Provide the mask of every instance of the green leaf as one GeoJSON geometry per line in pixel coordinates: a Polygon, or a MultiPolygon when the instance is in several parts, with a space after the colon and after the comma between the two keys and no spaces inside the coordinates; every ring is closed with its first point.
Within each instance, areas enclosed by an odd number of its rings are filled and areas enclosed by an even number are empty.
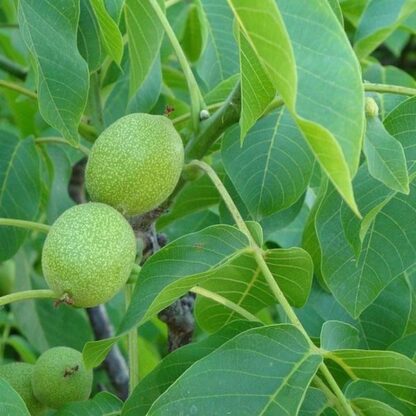
{"type": "MultiPolygon", "coordinates": [[[[129,91],[131,95],[141,86],[148,75],[155,61],[159,55],[159,51],[164,32],[161,24],[149,0],[138,1],[134,0],[126,0],[124,6],[128,39],[128,44],[130,59],[130,86],[129,91]]],[[[159,0],[160,7],[164,8],[164,1],[159,0]]]]}
{"type": "Polygon", "coordinates": [[[342,26],[344,25],[344,20],[342,10],[340,5],[339,0],[327,0],[333,12],[342,26]]]}
{"type": "Polygon", "coordinates": [[[360,59],[365,58],[379,45],[416,9],[416,5],[413,0],[396,0],[392,2],[388,0],[370,0],[367,5],[361,18],[354,39],[354,49],[360,59]]]}
{"type": "Polygon", "coordinates": [[[320,390],[316,388],[310,387],[307,391],[303,402],[299,412],[299,416],[321,416],[322,412],[327,406],[327,399],[324,393],[320,390]]]}
{"type": "Polygon", "coordinates": [[[198,73],[207,86],[208,90],[212,89],[222,81],[239,72],[238,47],[233,35],[233,16],[227,4],[227,0],[199,0],[202,5],[202,9],[206,20],[207,34],[207,41],[201,57],[198,63],[197,68],[198,73]]]}
{"type": "Polygon", "coordinates": [[[240,128],[240,140],[243,141],[247,133],[264,112],[275,96],[275,89],[269,79],[267,74],[259,61],[255,52],[246,38],[246,35],[239,29],[239,46],[240,56],[241,78],[241,105],[240,128]]]}
{"type": "Polygon", "coordinates": [[[247,237],[234,227],[223,225],[209,227],[201,231],[181,237],[164,247],[150,258],[142,268],[134,291],[133,298],[119,330],[119,334],[128,330],[133,326],[142,324],[148,319],[172,303],[194,286],[201,283],[211,275],[213,271],[225,266],[229,262],[240,255],[249,245],[247,237]]]}
{"type": "Polygon", "coordinates": [[[139,384],[130,396],[123,408],[122,416],[145,416],[153,403],[164,392],[193,364],[217,349],[226,342],[245,330],[258,326],[258,323],[246,321],[234,321],[226,326],[216,333],[201,341],[184,346],[174,351],[165,357],[153,371],[143,380],[139,384]]]}
{"type": "Polygon", "coordinates": [[[334,350],[350,348],[358,348],[359,344],[359,331],[353,326],[347,323],[339,321],[330,320],[325,322],[322,327],[321,336],[321,347],[326,350],[334,350]]]}
{"type": "Polygon", "coordinates": [[[403,276],[394,280],[386,287],[372,304],[361,314],[360,319],[361,326],[368,348],[373,349],[386,349],[393,343],[404,336],[410,316],[413,289],[403,276]]]}
{"type": "Polygon", "coordinates": [[[182,38],[180,43],[188,59],[192,62],[197,62],[202,52],[204,44],[204,27],[205,21],[201,15],[202,13],[200,5],[191,3],[188,9],[188,13],[182,38]]]}
{"type": "Polygon", "coordinates": [[[0,378],[0,395],[1,399],[0,404],[0,414],[4,415],[17,416],[31,416],[23,400],[19,395],[4,379],[0,378]]]}
{"type": "Polygon", "coordinates": [[[402,145],[386,131],[380,120],[376,117],[371,117],[367,119],[367,126],[364,145],[364,151],[368,164],[368,168],[371,175],[393,190],[407,194],[409,193],[409,179],[407,170],[405,154],[402,145]]]}
{"type": "Polygon", "coordinates": [[[321,363],[321,357],[311,351],[309,345],[303,336],[295,327],[288,325],[274,325],[267,327],[255,328],[238,335],[206,357],[200,360],[182,374],[172,386],[156,400],[147,415],[152,416],[165,414],[176,415],[188,412],[193,410],[205,415],[211,414],[213,409],[220,415],[232,414],[237,408],[252,416],[269,414],[278,415],[296,415],[304,397],[304,392],[321,363]]]}
{"type": "Polygon", "coordinates": [[[99,23],[98,22],[93,9],[89,0],[80,0],[80,12],[77,41],[79,51],[88,64],[90,71],[92,72],[97,70],[103,62],[105,57],[104,48],[102,42],[99,23]]]}
{"type": "Polygon", "coordinates": [[[82,416],[115,416],[120,414],[123,403],[121,400],[108,392],[99,392],[93,399],[81,402],[69,403],[60,408],[53,416],[75,416],[73,415],[82,416]]]}
{"type": "Polygon", "coordinates": [[[353,210],[357,211],[351,185],[351,178],[358,168],[364,124],[363,101],[363,91],[359,66],[343,30],[327,2],[316,0],[304,3],[282,0],[270,0],[229,0],[240,27],[259,59],[273,84],[294,116],[322,167],[341,194],[353,210]],[[303,21],[302,30],[299,30],[299,21],[303,21]]]}
{"type": "MultiPolygon", "coordinates": [[[[13,135],[3,130],[0,130],[1,141],[0,164],[0,217],[13,218],[24,220],[34,221],[38,218],[41,199],[41,190],[40,159],[34,143],[33,139],[29,138],[24,140],[20,140],[13,135]]],[[[6,260],[15,254],[28,235],[28,231],[14,227],[8,227],[0,226],[0,261],[6,260]]]]}
{"type": "Polygon", "coordinates": [[[340,350],[326,354],[333,360],[343,368],[351,378],[373,381],[395,396],[407,405],[411,407],[414,413],[416,410],[416,396],[415,392],[416,380],[416,363],[412,360],[395,352],[386,351],[356,350],[340,350]]]}
{"type": "MultiPolygon", "coordinates": [[[[416,235],[413,231],[413,224],[416,220],[416,184],[412,183],[410,195],[397,194],[382,205],[377,215],[369,227],[362,244],[362,248],[358,259],[349,243],[345,238],[343,225],[340,218],[341,200],[333,189],[330,189],[319,209],[316,220],[317,231],[322,251],[322,271],[325,281],[338,301],[345,307],[352,316],[357,317],[373,302],[384,288],[395,278],[413,264],[416,253],[416,235]]],[[[365,164],[362,168],[365,173],[365,164]]]]}
{"type": "Polygon", "coordinates": [[[123,116],[135,112],[150,112],[156,103],[159,97],[162,85],[162,78],[160,60],[156,59],[147,77],[138,89],[134,91],[133,96],[129,97],[130,74],[130,69],[129,57],[124,57],[122,67],[123,72],[115,83],[104,105],[104,118],[106,126],[111,124],[123,116]]]}
{"type": "Polygon", "coordinates": [[[72,173],[72,162],[66,150],[59,144],[48,144],[47,149],[48,155],[51,160],[53,168],[53,179],[50,188],[47,210],[47,219],[49,224],[51,224],[67,209],[74,205],[74,201],[70,197],[68,191],[68,186],[72,173]]]}
{"type": "Polygon", "coordinates": [[[363,398],[358,398],[351,401],[352,406],[359,416],[402,416],[402,414],[388,405],[379,401],[371,399],[363,398]]]}
{"type": "Polygon", "coordinates": [[[240,146],[238,129],[233,129],[227,132],[223,140],[221,154],[225,169],[238,193],[255,221],[289,207],[299,199],[306,189],[312,172],[313,162],[313,157],[301,133],[287,110],[279,110],[258,121],[248,134],[242,147],[240,146]]]}
{"type": "MultiPolygon", "coordinates": [[[[246,253],[231,261],[220,270],[216,271],[204,282],[199,286],[219,294],[245,309],[253,314],[257,313],[265,307],[277,303],[254,258],[251,253],[246,253]]],[[[305,303],[309,294],[312,281],[312,274],[313,268],[311,259],[306,252],[298,248],[278,249],[268,250],[265,254],[265,259],[279,286],[291,304],[299,307],[305,303]]],[[[198,296],[196,306],[196,317],[200,326],[207,331],[212,332],[235,319],[241,319],[241,316],[228,308],[202,296],[198,296]]]]}
{"type": "Polygon", "coordinates": [[[87,342],[84,346],[82,353],[84,363],[87,369],[91,369],[97,367],[102,363],[113,346],[121,337],[112,337],[101,340],[87,342]]]}
{"type": "Polygon", "coordinates": [[[402,144],[406,157],[407,163],[407,167],[410,177],[416,172],[416,148],[414,145],[414,135],[416,131],[416,121],[415,117],[416,113],[416,97],[412,97],[402,103],[389,113],[384,122],[387,131],[397,139],[402,144]]]}
{"type": "Polygon", "coordinates": [[[34,62],[37,79],[38,99],[41,113],[43,117],[50,125],[58,130],[71,144],[75,145],[79,144],[78,126],[86,104],[89,86],[89,73],[87,64],[81,56],[77,48],[77,29],[80,11],[79,6],[79,0],[56,0],[52,3],[46,0],[21,0],[19,4],[19,23],[22,35],[34,62]]]}
{"type": "Polygon", "coordinates": [[[123,53],[123,40],[122,35],[116,22],[112,18],[108,12],[104,3],[104,0],[91,0],[91,4],[98,22],[102,41],[107,53],[117,64],[121,64],[123,53]]]}
{"type": "Polygon", "coordinates": [[[345,310],[336,300],[331,294],[324,290],[315,282],[312,287],[312,290],[305,306],[296,310],[296,313],[309,335],[317,342],[319,342],[322,328],[326,321],[334,320],[350,324],[354,327],[356,323],[345,310]]]}
{"type": "Polygon", "coordinates": [[[361,380],[357,380],[348,384],[345,391],[345,395],[348,399],[363,398],[367,398],[380,401],[385,403],[400,412],[404,416],[412,416],[413,412],[412,408],[405,403],[396,398],[393,394],[389,392],[382,387],[375,383],[367,381],[361,380]]]}

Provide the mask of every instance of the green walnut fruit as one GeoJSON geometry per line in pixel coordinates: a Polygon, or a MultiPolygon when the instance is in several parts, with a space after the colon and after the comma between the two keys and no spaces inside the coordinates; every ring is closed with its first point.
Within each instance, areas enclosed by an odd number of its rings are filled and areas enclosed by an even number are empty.
{"type": "Polygon", "coordinates": [[[34,366],[32,378],[32,386],[35,397],[42,403],[50,408],[57,409],[69,402],[87,400],[91,393],[93,378],[93,372],[85,368],[82,355],[79,351],[66,347],[55,347],[48,350],[41,355],[34,366]]]}
{"type": "Polygon", "coordinates": [[[127,281],[134,264],[136,253],[136,240],[131,226],[121,214],[110,206],[99,203],[89,203],[71,207],[61,215],[52,226],[44,243],[42,255],[42,267],[45,278],[49,286],[56,294],[57,298],[64,297],[76,307],[92,307],[106,302],[114,296],[127,281]]]}
{"type": "Polygon", "coordinates": [[[86,186],[92,200],[109,204],[124,214],[132,216],[142,214],[155,208],[159,205],[171,194],[178,182],[184,162],[184,151],[181,139],[170,120],[164,116],[135,113],[121,118],[106,129],[99,137],[92,148],[86,169],[86,186]]]}
{"type": "Polygon", "coordinates": [[[45,405],[38,401],[33,392],[32,387],[32,376],[34,368],[34,365],[26,363],[21,363],[17,362],[0,366],[0,377],[6,380],[11,386],[21,397],[25,403],[31,415],[36,416],[40,415],[45,409],[45,405]]]}
{"type": "Polygon", "coordinates": [[[3,296],[12,293],[15,279],[15,265],[14,261],[10,259],[0,264],[0,296],[3,296]]]}

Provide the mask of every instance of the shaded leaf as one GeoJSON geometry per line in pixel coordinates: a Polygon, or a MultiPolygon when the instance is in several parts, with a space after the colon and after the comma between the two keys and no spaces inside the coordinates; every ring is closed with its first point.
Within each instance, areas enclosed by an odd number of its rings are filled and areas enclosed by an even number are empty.
{"type": "Polygon", "coordinates": [[[403,277],[399,277],[389,284],[381,293],[377,298],[361,315],[359,320],[363,331],[368,348],[373,349],[387,349],[391,344],[399,339],[404,335],[409,319],[412,302],[412,294],[413,290],[403,277]]]}
{"type": "Polygon", "coordinates": [[[276,92],[267,74],[259,61],[255,52],[252,48],[244,33],[240,29],[239,34],[240,67],[241,69],[241,105],[240,128],[240,140],[243,141],[247,133],[264,112],[269,104],[275,96],[276,92]]]}
{"type": "Polygon", "coordinates": [[[204,36],[205,28],[204,26],[205,22],[201,15],[200,5],[191,3],[188,9],[188,13],[185,25],[181,42],[182,47],[188,59],[192,62],[196,62],[199,58],[201,54],[204,44],[204,36]]]}
{"type": "Polygon", "coordinates": [[[328,353],[329,358],[334,360],[338,364],[352,377],[375,382],[386,390],[411,407],[413,412],[416,410],[416,394],[415,390],[416,380],[416,363],[407,357],[394,352],[386,351],[344,350],[340,350],[334,352],[328,353]]]}
{"type": "Polygon", "coordinates": [[[178,349],[167,355],[151,373],[143,380],[139,384],[128,399],[123,408],[122,416],[145,416],[156,399],[164,392],[193,364],[212,352],[233,337],[246,330],[258,326],[258,323],[246,321],[234,321],[221,329],[220,331],[199,342],[187,345],[178,349]]]}
{"type": "Polygon", "coordinates": [[[357,317],[373,302],[384,288],[395,278],[413,264],[416,253],[416,234],[412,225],[416,220],[416,185],[412,184],[409,197],[398,193],[384,204],[369,227],[362,244],[362,248],[358,258],[344,236],[343,225],[339,214],[342,202],[333,189],[330,189],[318,211],[316,222],[319,239],[322,251],[322,271],[325,281],[338,301],[347,309],[352,316],[357,317]]]}
{"type": "Polygon", "coordinates": [[[239,69],[238,52],[238,48],[233,35],[233,16],[227,4],[227,0],[199,0],[202,5],[202,9],[206,20],[207,34],[207,39],[205,47],[197,66],[198,73],[206,84],[209,91],[222,81],[237,73],[239,69]]]}
{"type": "Polygon", "coordinates": [[[321,336],[321,347],[326,350],[334,350],[350,348],[359,348],[359,331],[353,326],[345,322],[339,321],[330,320],[325,322],[322,327],[321,336]]]}
{"type": "Polygon", "coordinates": [[[0,414],[8,415],[13,416],[31,416],[23,400],[19,395],[4,379],[0,378],[0,395],[1,399],[0,404],[0,414]]]}
{"type": "Polygon", "coordinates": [[[386,404],[376,400],[365,398],[358,398],[351,401],[352,406],[359,416],[402,416],[402,414],[386,404]]]}
{"type": "MultiPolygon", "coordinates": [[[[130,84],[129,91],[131,96],[143,83],[159,55],[159,51],[163,36],[163,28],[156,14],[151,5],[149,0],[138,1],[134,0],[126,0],[124,6],[128,39],[128,44],[130,60],[130,84]]],[[[159,0],[159,4],[163,9],[164,5],[164,1],[159,0]]]]}
{"type": "MultiPolygon", "coordinates": [[[[41,201],[41,191],[40,158],[36,149],[33,139],[29,138],[24,140],[20,140],[15,136],[3,130],[0,130],[1,143],[0,164],[0,217],[13,218],[24,220],[34,221],[38,218],[41,201]]],[[[28,231],[20,228],[0,226],[0,261],[6,260],[15,254],[28,235],[28,231]]]]}
{"type": "Polygon", "coordinates": [[[100,392],[92,399],[86,401],[70,403],[63,406],[54,414],[57,416],[115,416],[120,414],[123,402],[115,396],[107,392],[100,392]]]}
{"type": "Polygon", "coordinates": [[[361,380],[357,380],[350,383],[345,390],[345,394],[348,399],[363,398],[367,398],[377,400],[383,402],[387,404],[398,411],[405,416],[412,416],[413,414],[412,408],[405,403],[401,401],[392,394],[382,387],[375,383],[367,381],[361,380]]]}
{"type": "Polygon", "coordinates": [[[365,58],[379,45],[415,10],[416,6],[413,0],[395,0],[394,2],[383,0],[369,0],[359,23],[354,40],[354,49],[360,59],[365,58]]]}
{"type": "Polygon", "coordinates": [[[388,187],[395,191],[405,193],[409,193],[409,180],[406,163],[406,160],[403,148],[399,141],[398,141],[387,132],[379,119],[375,117],[369,117],[367,120],[367,126],[364,144],[364,152],[367,158],[369,173],[388,187]]]}
{"type": "Polygon", "coordinates": [[[356,211],[356,207],[350,182],[358,167],[364,123],[363,110],[363,95],[359,67],[346,36],[327,2],[316,0],[304,3],[282,0],[277,0],[277,8],[274,0],[229,0],[238,22],[272,82],[296,119],[321,165],[346,201],[356,211]],[[302,30],[299,30],[299,21],[302,21],[302,30]],[[343,67],[342,76],[338,70],[343,67]]]}
{"type": "Polygon", "coordinates": [[[89,0],[80,0],[80,12],[77,41],[79,51],[88,64],[89,68],[91,72],[97,70],[102,63],[105,57],[104,49],[102,43],[99,25],[93,9],[89,0]]]}
{"type": "Polygon", "coordinates": [[[116,22],[112,18],[108,12],[104,3],[104,0],[91,0],[91,4],[94,10],[99,26],[102,42],[108,55],[118,64],[120,64],[122,59],[123,51],[123,42],[122,35],[120,31],[116,22]]]}
{"type": "MultiPolygon", "coordinates": [[[[262,309],[269,305],[275,304],[276,300],[271,291],[252,254],[248,253],[237,257],[218,271],[213,272],[209,279],[199,285],[204,288],[219,294],[255,315],[262,309]]],[[[306,252],[298,248],[278,249],[268,250],[265,254],[265,259],[271,271],[279,286],[291,304],[301,307],[306,301],[310,290],[312,279],[312,261],[306,252]]],[[[241,319],[240,315],[224,306],[204,297],[197,296],[196,317],[200,326],[206,330],[212,332],[235,319],[241,319]]]]}
{"type": "Polygon", "coordinates": [[[316,388],[310,387],[307,391],[303,402],[299,412],[299,416],[321,416],[322,412],[327,406],[327,399],[324,393],[320,390],[316,388]]]}
{"type": "Polygon", "coordinates": [[[41,113],[44,119],[61,133],[71,144],[75,145],[79,144],[78,126],[87,101],[89,82],[88,66],[77,49],[77,29],[79,17],[79,0],[56,0],[52,3],[46,0],[21,0],[19,4],[19,23],[22,35],[33,59],[37,78],[38,99],[41,113]]]}
{"type": "Polygon", "coordinates": [[[238,129],[231,129],[225,136],[223,140],[221,154],[224,166],[239,195],[248,209],[253,219],[257,221],[269,215],[293,205],[303,194],[309,181],[313,165],[313,157],[298,128],[287,110],[282,110],[273,113],[258,121],[248,134],[242,147],[240,143],[238,129]]]}
{"type": "Polygon", "coordinates": [[[237,408],[252,416],[269,414],[278,415],[296,414],[303,400],[304,391],[309,384],[321,361],[321,357],[311,352],[310,347],[300,332],[291,325],[274,325],[267,327],[255,328],[238,335],[206,357],[200,360],[185,372],[152,406],[148,414],[149,416],[188,413],[194,409],[202,414],[210,414],[214,408],[218,414],[226,414],[234,412],[237,408]]]}

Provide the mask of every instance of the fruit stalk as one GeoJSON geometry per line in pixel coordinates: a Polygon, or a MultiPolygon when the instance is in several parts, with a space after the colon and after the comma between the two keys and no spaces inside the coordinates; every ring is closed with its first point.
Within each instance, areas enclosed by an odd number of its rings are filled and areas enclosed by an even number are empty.
{"type": "Polygon", "coordinates": [[[14,302],[23,300],[27,300],[39,298],[43,298],[56,299],[56,295],[54,291],[45,289],[46,290],[41,289],[37,290],[30,290],[17,292],[7,295],[0,297],[0,306],[8,304],[14,302]]]}
{"type": "Polygon", "coordinates": [[[39,231],[43,232],[48,233],[50,229],[50,226],[40,223],[22,220],[6,218],[0,218],[0,226],[11,226],[15,227],[28,229],[34,231],[39,231]]]}

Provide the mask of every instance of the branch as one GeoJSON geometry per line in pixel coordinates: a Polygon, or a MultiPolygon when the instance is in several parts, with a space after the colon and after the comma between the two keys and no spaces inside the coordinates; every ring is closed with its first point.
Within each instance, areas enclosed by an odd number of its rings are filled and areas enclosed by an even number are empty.
{"type": "MultiPolygon", "coordinates": [[[[129,392],[129,374],[126,362],[117,345],[114,345],[104,360],[103,365],[109,377],[111,383],[116,390],[119,398],[123,400],[127,399],[129,392]]],[[[96,340],[108,338],[114,336],[114,331],[108,317],[104,304],[96,307],[86,309],[96,340]]]]}
{"type": "Polygon", "coordinates": [[[26,78],[28,73],[27,69],[20,65],[10,60],[4,56],[0,54],[0,69],[19,79],[24,81],[26,78]]]}

